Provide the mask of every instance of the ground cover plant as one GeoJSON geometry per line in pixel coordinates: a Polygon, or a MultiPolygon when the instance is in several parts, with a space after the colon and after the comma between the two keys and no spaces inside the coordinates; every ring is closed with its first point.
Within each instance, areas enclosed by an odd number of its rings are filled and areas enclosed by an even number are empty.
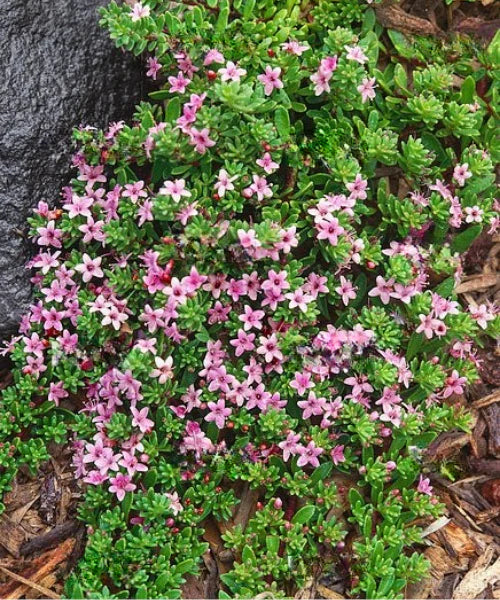
{"type": "Polygon", "coordinates": [[[208,551],[217,559],[219,598],[250,597],[266,591],[282,598],[296,593],[317,565],[347,572],[353,597],[398,598],[407,583],[422,578],[428,566],[418,550],[421,517],[439,515],[441,509],[422,466],[421,453],[440,431],[469,427],[469,416],[454,399],[477,377],[476,343],[498,332],[499,320],[493,305],[461,307],[453,290],[461,271],[461,256],[484,228],[494,231],[498,224],[495,190],[497,88],[494,79],[498,41],[484,49],[471,40],[408,39],[377,24],[372,7],[359,1],[300,3],[294,0],[213,0],[178,3],[150,0],[132,5],[110,3],[101,16],[118,46],[147,57],[147,73],[159,88],[137,110],[132,123],[113,123],[105,132],[83,127],[76,131],[75,177],[63,193],[62,209],[40,202],[29,224],[38,250],[32,262],[37,298],[6,351],[14,363],[14,384],[3,392],[0,407],[0,490],[6,491],[20,468],[34,471],[48,456],[47,443],[71,443],[75,473],[85,492],[78,512],[88,531],[85,554],[66,584],[68,597],[180,597],[186,577],[199,574],[208,551]]]}

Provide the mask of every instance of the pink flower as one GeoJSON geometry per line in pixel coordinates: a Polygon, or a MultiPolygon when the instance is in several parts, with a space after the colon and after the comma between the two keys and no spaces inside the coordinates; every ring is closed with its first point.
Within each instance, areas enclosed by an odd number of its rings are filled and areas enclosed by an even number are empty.
{"type": "Polygon", "coordinates": [[[59,406],[59,401],[69,396],[68,392],[63,388],[63,382],[53,383],[51,381],[49,389],[48,400],[54,402],[55,406],[59,406]]]}
{"type": "Polygon", "coordinates": [[[109,487],[109,491],[116,494],[118,500],[121,501],[124,499],[126,493],[134,491],[136,489],[136,485],[131,482],[131,478],[127,475],[119,473],[116,477],[110,478],[110,483],[113,484],[109,487]]]}
{"type": "Polygon", "coordinates": [[[203,63],[204,66],[208,66],[213,63],[223,64],[224,62],[224,58],[223,54],[216,49],[210,49],[206,54],[203,63]]]}
{"type": "Polygon", "coordinates": [[[460,377],[460,376],[457,370],[453,370],[451,375],[446,379],[445,383],[445,387],[443,391],[443,398],[447,398],[455,394],[462,394],[464,390],[464,386],[467,382],[467,377],[460,377]]]}
{"type": "Polygon", "coordinates": [[[265,312],[260,310],[253,310],[250,306],[246,305],[244,307],[245,314],[239,315],[238,319],[244,323],[244,330],[247,331],[254,327],[259,330],[262,329],[262,322],[261,322],[265,315],[265,312]]]}
{"type": "Polygon", "coordinates": [[[457,164],[454,169],[453,173],[453,177],[460,187],[464,187],[466,180],[472,177],[472,173],[469,169],[468,163],[464,163],[462,164],[457,164]]]}
{"type": "Polygon", "coordinates": [[[140,2],[136,2],[131,9],[131,19],[135,22],[143,18],[150,16],[150,6],[144,5],[140,2]]]}
{"type": "Polygon", "coordinates": [[[106,237],[102,229],[104,225],[104,221],[99,221],[95,222],[92,216],[87,218],[87,223],[79,226],[78,228],[83,234],[84,232],[83,242],[87,244],[93,240],[100,242],[104,242],[106,237]]]}
{"type": "Polygon", "coordinates": [[[177,77],[171,76],[168,77],[168,82],[170,83],[170,87],[169,91],[172,93],[184,93],[191,80],[185,77],[181,70],[179,71],[177,77]]]}
{"type": "Polygon", "coordinates": [[[234,62],[228,61],[225,67],[218,70],[218,72],[221,76],[221,82],[234,81],[239,82],[241,78],[246,75],[247,71],[244,69],[237,67],[234,62]]]}
{"type": "Polygon", "coordinates": [[[269,363],[275,360],[279,361],[283,360],[283,355],[279,349],[278,341],[275,333],[268,337],[262,336],[259,339],[261,345],[257,349],[257,353],[264,355],[265,362],[269,363]]]}
{"type": "Polygon", "coordinates": [[[147,60],[147,65],[148,69],[146,73],[147,76],[153,78],[151,79],[156,80],[158,72],[161,71],[162,67],[161,63],[160,63],[156,57],[149,57],[147,60]]]}
{"type": "Polygon", "coordinates": [[[307,400],[298,401],[297,405],[303,410],[302,418],[307,419],[313,416],[317,416],[322,415],[326,407],[326,399],[322,397],[317,398],[315,394],[312,390],[308,396],[307,400]]]}
{"type": "Polygon", "coordinates": [[[165,196],[170,196],[174,202],[178,203],[182,197],[191,197],[192,194],[185,187],[185,179],[177,179],[173,181],[168,180],[164,182],[158,193],[165,196]]]}
{"type": "Polygon", "coordinates": [[[347,50],[346,58],[357,62],[362,65],[368,61],[368,58],[363,51],[359,46],[346,46],[344,50],[347,50]]]}
{"type": "Polygon", "coordinates": [[[351,192],[350,198],[355,200],[359,199],[363,200],[367,198],[367,194],[366,191],[368,183],[365,179],[364,181],[362,177],[359,173],[353,182],[346,184],[347,189],[351,192]]]}
{"type": "Polygon", "coordinates": [[[183,510],[183,507],[180,501],[178,493],[175,491],[172,493],[165,493],[165,495],[170,501],[170,509],[173,513],[175,517],[176,516],[183,510]]]}
{"type": "Polygon", "coordinates": [[[266,152],[261,158],[256,160],[257,165],[264,169],[267,174],[272,174],[275,170],[279,168],[279,164],[273,161],[270,153],[266,152]]]}
{"type": "Polygon", "coordinates": [[[252,228],[247,231],[240,229],[237,232],[240,243],[243,248],[257,248],[261,246],[260,241],[256,238],[256,233],[252,228]]]}
{"type": "Polygon", "coordinates": [[[340,286],[336,287],[335,290],[341,297],[344,305],[348,305],[350,301],[355,299],[357,294],[356,293],[357,287],[353,286],[354,285],[343,276],[340,276],[340,286]]]}
{"type": "Polygon", "coordinates": [[[37,230],[38,235],[39,235],[37,243],[41,246],[52,246],[58,248],[62,248],[61,239],[63,234],[62,230],[55,228],[55,221],[49,221],[46,227],[39,227],[37,230]]]}
{"type": "Polygon", "coordinates": [[[344,233],[345,229],[341,226],[339,220],[335,217],[328,213],[326,216],[317,223],[316,223],[315,227],[318,232],[317,239],[320,240],[327,240],[331,245],[336,246],[338,243],[338,236],[344,233]]]}
{"type": "Polygon", "coordinates": [[[300,57],[303,53],[309,49],[309,46],[306,44],[301,45],[299,42],[291,40],[291,41],[283,43],[280,47],[285,51],[300,57]]]}
{"type": "Polygon", "coordinates": [[[464,212],[465,210],[466,216],[465,221],[468,223],[481,223],[483,219],[484,212],[479,206],[475,205],[471,207],[465,207],[464,212]]]}
{"type": "Polygon", "coordinates": [[[124,197],[129,197],[134,204],[138,202],[139,198],[144,197],[142,198],[147,198],[147,193],[144,189],[144,181],[139,181],[132,184],[125,184],[125,188],[121,195],[124,197]]]}
{"type": "Polygon", "coordinates": [[[313,382],[311,380],[311,373],[307,372],[296,372],[294,378],[290,383],[290,387],[296,390],[299,396],[303,396],[307,390],[315,387],[313,382]]]}
{"type": "Polygon", "coordinates": [[[92,198],[86,197],[81,197],[73,193],[70,202],[63,205],[63,209],[67,211],[70,219],[76,218],[78,216],[90,217],[91,215],[90,209],[93,204],[92,198]]]}
{"type": "Polygon", "coordinates": [[[299,447],[298,452],[300,456],[297,462],[297,466],[301,467],[306,466],[309,464],[313,467],[318,467],[320,463],[317,457],[323,453],[324,449],[316,446],[314,441],[310,441],[306,447],[303,446],[299,447]]]}
{"type": "Polygon", "coordinates": [[[198,423],[189,421],[186,426],[185,436],[182,442],[182,446],[183,451],[194,451],[197,458],[200,458],[203,453],[211,451],[213,448],[213,444],[209,438],[202,432],[198,423]]]}
{"type": "Polygon", "coordinates": [[[362,99],[362,104],[369,100],[375,98],[375,94],[376,80],[375,78],[364,78],[361,83],[357,88],[358,92],[360,92],[362,99]]]}
{"type": "Polygon", "coordinates": [[[101,312],[103,314],[103,318],[101,322],[102,326],[112,325],[117,332],[121,327],[122,323],[128,320],[128,315],[120,310],[115,306],[111,305],[112,306],[107,306],[102,309],[101,312]]]}
{"type": "Polygon", "coordinates": [[[167,357],[164,361],[161,357],[155,356],[155,363],[156,367],[150,374],[151,377],[158,377],[159,384],[164,384],[173,377],[173,360],[172,356],[167,357]]]}
{"type": "Polygon", "coordinates": [[[230,177],[225,169],[220,169],[218,176],[218,180],[215,184],[215,189],[219,197],[223,198],[227,191],[231,191],[235,189],[232,182],[237,179],[237,175],[230,177]]]}
{"type": "Polygon", "coordinates": [[[131,478],[137,472],[147,472],[148,470],[147,465],[140,462],[138,458],[131,452],[124,451],[121,460],[119,460],[118,464],[123,467],[127,469],[128,474],[131,478]]]}
{"type": "Polygon", "coordinates": [[[420,475],[419,481],[417,489],[418,492],[431,496],[433,491],[433,488],[430,484],[430,480],[429,478],[425,478],[424,479],[422,475],[420,475]]]}
{"type": "Polygon", "coordinates": [[[84,253],[82,257],[83,261],[75,266],[75,270],[82,274],[82,278],[85,283],[89,282],[93,277],[100,278],[104,277],[104,273],[100,267],[102,260],[101,256],[94,259],[90,258],[89,254],[84,253]]]}
{"type": "Polygon", "coordinates": [[[208,148],[215,146],[215,142],[209,138],[209,133],[210,133],[208,128],[204,128],[201,130],[197,130],[196,128],[192,127],[189,132],[190,139],[189,144],[195,147],[196,152],[200,154],[204,154],[208,148]]]}
{"type": "Polygon", "coordinates": [[[475,319],[478,324],[482,329],[486,329],[488,326],[488,322],[494,320],[495,317],[493,312],[489,310],[485,304],[478,305],[480,306],[472,305],[469,306],[469,311],[473,319],[475,319]]]}
{"type": "Polygon", "coordinates": [[[230,344],[236,348],[235,353],[237,357],[241,356],[245,352],[252,351],[255,347],[254,343],[255,338],[255,334],[251,333],[251,334],[246,333],[243,329],[239,329],[237,333],[237,338],[230,340],[230,344]]]}
{"type": "Polygon", "coordinates": [[[381,276],[376,276],[376,287],[370,290],[367,296],[374,297],[380,297],[381,302],[384,304],[388,304],[390,301],[392,290],[392,286],[394,285],[394,281],[392,278],[387,281],[381,276]]]}
{"type": "Polygon", "coordinates": [[[330,454],[332,460],[336,466],[340,463],[345,462],[344,449],[344,445],[338,445],[333,448],[330,454]]]}
{"type": "Polygon", "coordinates": [[[283,83],[280,79],[281,72],[281,68],[279,67],[272,68],[271,66],[267,65],[264,73],[257,76],[257,78],[264,86],[264,91],[265,95],[271,95],[274,89],[279,89],[283,88],[283,83]]]}
{"type": "Polygon", "coordinates": [[[133,416],[132,423],[133,427],[138,427],[142,433],[147,433],[151,431],[154,425],[153,421],[147,418],[149,407],[145,407],[140,410],[133,406],[131,408],[131,412],[133,416]]]}
{"type": "Polygon", "coordinates": [[[297,307],[303,312],[307,312],[307,305],[313,301],[313,297],[309,295],[301,288],[299,288],[293,292],[290,292],[284,295],[289,301],[289,308],[293,309],[297,307]]]}
{"type": "Polygon", "coordinates": [[[265,197],[268,198],[272,197],[273,193],[271,188],[268,183],[265,177],[261,177],[257,175],[253,175],[253,183],[247,188],[252,194],[256,194],[259,201],[262,201],[265,197]]]}
{"type": "Polygon", "coordinates": [[[210,411],[205,417],[206,422],[215,422],[218,429],[222,429],[224,427],[226,419],[232,412],[231,408],[226,408],[224,399],[220,399],[216,402],[208,402],[207,406],[210,411]]]}
{"type": "Polygon", "coordinates": [[[325,92],[330,92],[331,88],[330,87],[329,82],[332,76],[332,71],[330,71],[319,68],[317,72],[310,76],[310,79],[314,86],[315,95],[318,96],[325,92]]]}
{"type": "Polygon", "coordinates": [[[296,434],[291,431],[287,436],[287,438],[283,441],[278,444],[279,448],[283,450],[283,459],[286,463],[291,456],[298,454],[300,446],[299,444],[300,438],[300,434],[296,434]]]}

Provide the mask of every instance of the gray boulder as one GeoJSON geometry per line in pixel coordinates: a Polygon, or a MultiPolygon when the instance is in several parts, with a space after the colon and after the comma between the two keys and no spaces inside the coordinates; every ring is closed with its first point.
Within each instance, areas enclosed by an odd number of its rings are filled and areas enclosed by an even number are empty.
{"type": "Polygon", "coordinates": [[[108,122],[130,117],[134,107],[141,99],[143,83],[143,69],[138,60],[114,48],[107,32],[98,25],[98,7],[107,0],[1,0],[0,21],[0,71],[3,75],[0,99],[0,339],[15,331],[20,317],[30,303],[30,276],[24,266],[30,255],[30,245],[26,240],[26,218],[41,199],[52,205],[59,199],[60,189],[70,178],[71,128],[83,124],[105,126],[108,122]]]}

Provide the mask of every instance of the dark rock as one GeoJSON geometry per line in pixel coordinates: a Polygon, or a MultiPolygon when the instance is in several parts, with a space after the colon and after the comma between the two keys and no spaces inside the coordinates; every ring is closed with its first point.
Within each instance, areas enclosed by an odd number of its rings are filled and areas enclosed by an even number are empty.
{"type": "Polygon", "coordinates": [[[29,274],[24,266],[30,255],[30,246],[26,240],[26,218],[40,199],[52,205],[59,199],[60,188],[70,177],[71,129],[81,124],[105,126],[108,122],[130,117],[142,94],[142,67],[137,59],[114,48],[107,32],[99,26],[97,8],[107,0],[1,0],[0,23],[0,69],[3,85],[0,102],[0,338],[14,331],[21,315],[30,303],[29,274]]]}

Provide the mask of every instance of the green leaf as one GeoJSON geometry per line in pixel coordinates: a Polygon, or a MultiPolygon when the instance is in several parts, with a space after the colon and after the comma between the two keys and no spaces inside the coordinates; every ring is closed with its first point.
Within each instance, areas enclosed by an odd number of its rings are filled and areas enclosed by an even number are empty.
{"type": "Polygon", "coordinates": [[[333,468],[333,462],[328,462],[322,464],[314,470],[310,478],[311,485],[315,485],[324,480],[328,477],[333,468]]]}
{"type": "Polygon", "coordinates": [[[451,244],[451,248],[452,252],[457,252],[461,254],[467,250],[471,246],[474,241],[481,233],[482,229],[481,225],[477,224],[469,227],[464,231],[457,235],[454,239],[451,244]]]}
{"type": "Polygon", "coordinates": [[[455,285],[455,280],[452,276],[447,278],[443,281],[436,287],[434,291],[441,296],[445,298],[451,297],[453,293],[455,285]]]}
{"type": "Polygon", "coordinates": [[[170,123],[173,123],[179,118],[181,111],[180,99],[178,95],[169,100],[165,114],[165,120],[170,123]]]}
{"type": "Polygon", "coordinates": [[[154,91],[149,93],[149,97],[154,100],[163,100],[169,97],[171,95],[170,94],[169,90],[164,89],[166,90],[160,90],[154,91]]]}
{"type": "Polygon", "coordinates": [[[476,83],[474,78],[470,74],[464,81],[461,88],[461,102],[471,104],[474,100],[476,89],[476,83]]]}
{"type": "Polygon", "coordinates": [[[307,505],[303,507],[293,516],[292,521],[293,524],[304,524],[310,522],[316,511],[316,507],[312,505],[307,505]]]}
{"type": "Polygon", "coordinates": [[[149,597],[147,587],[146,585],[143,585],[138,588],[136,593],[135,596],[137,599],[148,599],[149,597]]]}
{"type": "Polygon", "coordinates": [[[268,536],[270,535],[266,536],[266,545],[268,552],[272,555],[278,555],[280,544],[280,537],[278,536],[268,536]]]}
{"type": "Polygon", "coordinates": [[[280,106],[276,109],[275,114],[275,122],[276,128],[280,136],[285,139],[289,137],[290,133],[290,120],[288,110],[280,106]]]}
{"type": "Polygon", "coordinates": [[[254,566],[258,565],[257,564],[257,560],[255,554],[253,550],[250,546],[246,545],[244,546],[242,553],[242,558],[243,562],[248,563],[249,563],[254,566]]]}
{"type": "Polygon", "coordinates": [[[422,347],[423,341],[423,334],[414,332],[410,338],[407,349],[406,354],[406,358],[408,361],[418,354],[422,347]]]}

